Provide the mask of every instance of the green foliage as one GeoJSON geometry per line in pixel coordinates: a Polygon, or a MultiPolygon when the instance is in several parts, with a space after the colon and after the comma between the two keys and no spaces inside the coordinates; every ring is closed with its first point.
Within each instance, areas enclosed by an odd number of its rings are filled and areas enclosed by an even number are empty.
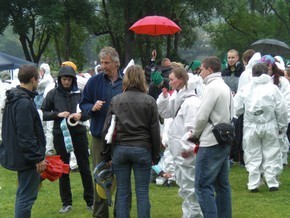
{"type": "MultiPolygon", "coordinates": [[[[157,49],[159,60],[166,56],[176,61],[182,61],[179,55],[181,51],[202,48],[195,44],[202,42],[198,37],[197,29],[204,28],[211,38],[211,48],[199,52],[204,54],[209,50],[217,50],[216,55],[221,56],[229,49],[234,48],[242,53],[255,41],[262,38],[275,38],[290,44],[290,2],[283,0],[242,0],[238,1],[222,0],[207,0],[203,1],[193,0],[173,0],[167,1],[155,0],[116,0],[112,1],[90,0],[60,0],[0,0],[0,35],[8,25],[12,26],[14,33],[18,35],[26,59],[37,63],[42,59],[48,59],[53,61],[52,65],[58,66],[64,60],[73,60],[81,69],[87,61],[86,57],[91,58],[92,54],[98,53],[103,46],[114,46],[119,53],[121,61],[121,67],[124,67],[131,58],[145,67],[153,49],[157,49]],[[181,32],[172,36],[161,36],[155,37],[135,34],[127,29],[138,20],[149,15],[159,15],[168,17],[175,22],[182,28],[181,32]],[[91,49],[95,52],[89,52],[88,47],[94,43],[91,49]]],[[[196,49],[192,53],[197,53],[196,49]]]]}
{"type": "Polygon", "coordinates": [[[205,26],[206,31],[210,34],[212,43],[217,49],[220,55],[226,52],[230,49],[234,48],[241,52],[241,53],[248,49],[252,43],[259,39],[266,38],[272,38],[279,39],[288,43],[290,42],[289,35],[289,14],[290,3],[285,1],[261,1],[257,0],[253,1],[241,0],[243,1],[236,1],[234,5],[231,1],[219,10],[218,13],[220,19],[205,26]]]}

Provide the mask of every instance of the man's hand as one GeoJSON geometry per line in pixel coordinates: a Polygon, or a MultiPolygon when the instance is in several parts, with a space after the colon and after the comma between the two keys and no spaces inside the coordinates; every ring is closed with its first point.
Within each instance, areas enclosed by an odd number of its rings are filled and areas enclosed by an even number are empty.
{"type": "Polygon", "coordinates": [[[151,59],[153,61],[155,61],[156,60],[157,52],[155,49],[153,50],[151,56],[152,54],[151,59]]]}
{"type": "Polygon", "coordinates": [[[93,112],[101,110],[101,109],[103,105],[104,104],[107,102],[98,100],[94,105],[92,109],[93,112]]]}
{"type": "Polygon", "coordinates": [[[46,168],[46,161],[44,160],[36,164],[37,172],[41,174],[46,168]]]}

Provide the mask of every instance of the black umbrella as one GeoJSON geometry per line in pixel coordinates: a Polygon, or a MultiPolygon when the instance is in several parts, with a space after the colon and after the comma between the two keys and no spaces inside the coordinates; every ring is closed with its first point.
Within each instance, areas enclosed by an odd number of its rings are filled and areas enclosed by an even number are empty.
{"type": "Polygon", "coordinates": [[[273,56],[280,55],[278,56],[290,54],[290,47],[284,42],[280,41],[276,39],[261,39],[251,44],[251,48],[252,48],[256,51],[261,53],[262,55],[269,54],[273,56]]]}

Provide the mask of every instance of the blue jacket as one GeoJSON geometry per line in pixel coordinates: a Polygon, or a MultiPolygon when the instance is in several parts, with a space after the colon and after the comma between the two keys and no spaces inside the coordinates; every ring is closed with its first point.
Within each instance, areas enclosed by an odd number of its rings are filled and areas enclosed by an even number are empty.
{"type": "Polygon", "coordinates": [[[86,84],[85,89],[84,87],[82,98],[80,104],[80,108],[82,112],[90,116],[91,118],[90,130],[92,135],[95,137],[101,138],[104,124],[109,106],[112,98],[116,95],[122,93],[122,84],[123,74],[119,72],[119,78],[112,85],[109,78],[104,74],[106,73],[101,73],[90,78],[86,84]],[[105,101],[106,102],[103,106],[101,110],[93,112],[92,109],[97,100],[105,101]]]}
{"type": "Polygon", "coordinates": [[[25,89],[18,86],[19,87],[6,91],[6,104],[4,109],[2,125],[2,143],[0,147],[0,162],[2,166],[8,169],[18,171],[33,168],[35,168],[37,163],[41,162],[45,157],[45,138],[41,121],[34,102],[33,99],[37,93],[25,89]]]}

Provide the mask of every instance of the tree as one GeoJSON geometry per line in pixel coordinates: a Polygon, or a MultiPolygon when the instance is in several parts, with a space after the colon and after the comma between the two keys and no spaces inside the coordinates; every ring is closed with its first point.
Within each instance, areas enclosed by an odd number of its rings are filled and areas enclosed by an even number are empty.
{"type": "Polygon", "coordinates": [[[289,35],[290,25],[289,21],[290,19],[290,5],[289,0],[284,1],[280,0],[273,1],[269,0],[265,1],[259,0],[251,0],[253,1],[241,0],[243,1],[238,1],[233,4],[229,2],[224,4],[224,6],[218,11],[219,21],[206,26],[206,29],[210,35],[212,40],[212,44],[220,51],[219,55],[223,56],[228,49],[234,48],[240,51],[245,51],[255,41],[262,38],[275,38],[289,43],[290,41],[289,35]]]}
{"type": "MultiPolygon", "coordinates": [[[[82,27],[88,26],[94,15],[94,4],[87,0],[80,1],[76,0],[20,0],[22,1],[13,0],[9,1],[1,0],[0,17],[0,31],[2,34],[9,23],[13,28],[14,33],[18,34],[26,60],[38,63],[42,55],[46,49],[51,39],[53,38],[56,46],[58,49],[56,53],[60,62],[63,56],[65,60],[69,60],[72,55],[72,45],[71,26],[76,24],[80,31],[87,32],[82,27]],[[62,43],[58,40],[62,38],[62,43]]],[[[80,60],[80,62],[84,62],[84,56],[78,55],[81,54],[80,49],[75,52],[73,56],[80,60]]],[[[74,42],[74,44],[80,44],[84,38],[79,39],[75,36],[78,42],[74,42]]]]}
{"type": "Polygon", "coordinates": [[[1,6],[0,11],[1,19],[6,19],[5,21],[0,23],[1,27],[0,28],[1,34],[9,24],[13,27],[13,32],[18,34],[21,45],[26,59],[33,62],[38,63],[42,54],[47,46],[49,41],[51,37],[52,25],[49,24],[53,21],[49,18],[43,19],[41,15],[41,11],[51,9],[50,4],[52,0],[43,0],[35,1],[24,0],[20,1],[14,0],[9,1],[1,0],[1,6]]]}
{"type": "Polygon", "coordinates": [[[117,49],[121,57],[121,60],[123,67],[133,56],[135,60],[140,60],[143,66],[146,65],[152,49],[157,49],[159,58],[166,56],[175,60],[180,60],[178,53],[179,48],[191,46],[196,39],[196,35],[195,28],[198,24],[202,23],[210,18],[214,10],[216,4],[220,4],[218,0],[204,2],[199,1],[185,0],[180,1],[175,0],[167,1],[139,0],[131,1],[127,0],[121,1],[122,0],[106,1],[101,1],[97,2],[97,18],[99,22],[92,31],[97,36],[108,34],[110,38],[111,45],[117,49]],[[174,35],[175,36],[164,36],[154,37],[142,35],[135,35],[132,31],[128,30],[131,25],[139,19],[149,15],[159,15],[166,16],[178,24],[182,28],[182,32],[174,35]]]}

